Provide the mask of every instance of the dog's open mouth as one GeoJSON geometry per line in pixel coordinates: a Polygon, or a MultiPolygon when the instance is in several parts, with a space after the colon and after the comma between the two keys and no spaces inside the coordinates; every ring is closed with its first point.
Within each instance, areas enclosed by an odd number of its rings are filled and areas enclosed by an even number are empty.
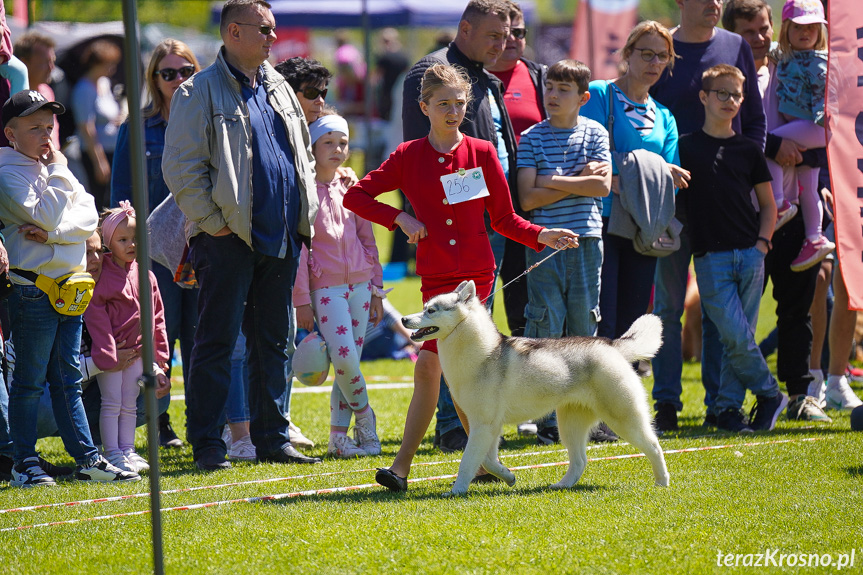
{"type": "Polygon", "coordinates": [[[420,328],[413,332],[410,337],[414,341],[421,341],[431,335],[440,330],[436,327],[432,326],[430,327],[426,327],[420,328]]]}

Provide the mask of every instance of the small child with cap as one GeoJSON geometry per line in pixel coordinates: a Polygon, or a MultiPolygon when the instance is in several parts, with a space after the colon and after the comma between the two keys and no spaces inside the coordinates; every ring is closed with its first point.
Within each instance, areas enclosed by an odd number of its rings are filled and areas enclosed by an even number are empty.
{"type": "Polygon", "coordinates": [[[81,315],[61,315],[46,295],[34,284],[37,274],[53,279],[86,271],[86,241],[97,227],[98,217],[93,198],[74,177],[64,156],[53,144],[54,114],[63,114],[66,110],[61,104],[47,100],[38,92],[25,90],[16,93],[3,104],[0,121],[11,147],[0,147],[0,219],[8,253],[13,291],[8,300],[12,342],[17,355],[10,392],[8,413],[13,452],[12,486],[26,487],[55,485],[55,481],[45,470],[36,450],[38,405],[47,381],[60,435],[66,449],[76,462],[76,479],[92,481],[138,481],[140,475],[118,469],[102,458],[93,443],[81,398],[81,374],[79,365],[82,325],[81,315]]]}
{"type": "Polygon", "coordinates": [[[365,381],[360,369],[360,358],[368,321],[378,324],[383,317],[382,271],[371,223],[343,207],[342,201],[350,183],[337,175],[337,169],[347,160],[349,147],[349,131],[347,121],[337,114],[322,115],[309,126],[316,165],[317,191],[320,205],[310,251],[303,247],[293,294],[298,327],[312,332],[316,322],[328,348],[335,375],[335,383],[331,395],[331,423],[327,453],[341,459],[381,454],[381,446],[376,431],[376,418],[369,404],[365,381]],[[355,416],[354,439],[347,436],[352,414],[355,416]]]}
{"type": "Polygon", "coordinates": [[[149,469],[149,463],[135,451],[134,446],[137,407],[136,403],[140,388],[138,381],[143,372],[141,357],[124,370],[119,367],[118,349],[140,349],[142,342],[140,296],[152,299],[155,372],[160,379],[166,379],[170,354],[163,305],[155,275],[149,271],[150,293],[140,294],[135,234],[136,230],[135,212],[130,203],[124,199],[119,207],[104,210],[101,231],[103,243],[109,251],[102,255],[102,271],[96,283],[90,305],[83,315],[92,339],[91,359],[103,371],[96,376],[102,398],[99,422],[104,454],[108,461],[118,468],[139,473],[149,469]]]}

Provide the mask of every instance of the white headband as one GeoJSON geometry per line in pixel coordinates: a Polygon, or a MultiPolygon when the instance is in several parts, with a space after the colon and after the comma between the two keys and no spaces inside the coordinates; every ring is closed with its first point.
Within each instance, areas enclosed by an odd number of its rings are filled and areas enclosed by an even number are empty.
{"type": "Polygon", "coordinates": [[[344,134],[349,137],[348,123],[343,117],[333,114],[320,117],[309,126],[311,141],[313,145],[320,137],[329,132],[339,132],[344,134]]]}

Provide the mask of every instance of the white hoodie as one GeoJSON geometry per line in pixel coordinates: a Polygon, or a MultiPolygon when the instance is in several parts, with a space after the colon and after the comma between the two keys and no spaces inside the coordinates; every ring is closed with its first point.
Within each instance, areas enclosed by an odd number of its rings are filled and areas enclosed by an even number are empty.
{"type": "MultiPolygon", "coordinates": [[[[98,216],[93,198],[76,179],[68,168],[61,164],[51,164],[47,166],[8,147],[2,147],[0,151],[0,219],[5,246],[9,254],[10,268],[28,270],[54,278],[86,269],[86,241],[98,227],[98,216]],[[48,232],[48,239],[46,243],[25,239],[25,234],[17,232],[23,224],[33,224],[48,232]]],[[[13,273],[11,277],[16,284],[33,284],[13,273]]]]}

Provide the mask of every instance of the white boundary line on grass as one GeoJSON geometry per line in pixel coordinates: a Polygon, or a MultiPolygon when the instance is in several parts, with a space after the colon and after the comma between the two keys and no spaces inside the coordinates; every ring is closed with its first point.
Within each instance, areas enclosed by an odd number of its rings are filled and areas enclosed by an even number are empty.
{"type": "MultiPolygon", "coordinates": [[[[286,499],[360,490],[379,486],[376,482],[342,487],[336,487],[293,492],[263,496],[225,500],[180,506],[160,509],[161,512],[193,510],[236,503],[256,503],[286,499]]],[[[831,437],[807,438],[778,440],[707,446],[669,450],[665,450],[664,454],[675,454],[727,449],[734,447],[749,447],[784,444],[832,439],[831,437]]],[[[58,521],[14,527],[2,528],[0,532],[16,531],[49,526],[64,525],[149,514],[150,509],[138,511],[78,519],[58,521]]],[[[630,459],[645,457],[644,453],[635,453],[591,458],[587,458],[589,462],[630,459]]],[[[546,468],[567,465],[567,461],[513,467],[509,469],[513,471],[546,468]]],[[[449,474],[421,478],[409,479],[407,483],[416,483],[457,478],[457,474],[449,474]]],[[[319,476],[325,476],[330,474],[319,474],[319,476]]]]}

